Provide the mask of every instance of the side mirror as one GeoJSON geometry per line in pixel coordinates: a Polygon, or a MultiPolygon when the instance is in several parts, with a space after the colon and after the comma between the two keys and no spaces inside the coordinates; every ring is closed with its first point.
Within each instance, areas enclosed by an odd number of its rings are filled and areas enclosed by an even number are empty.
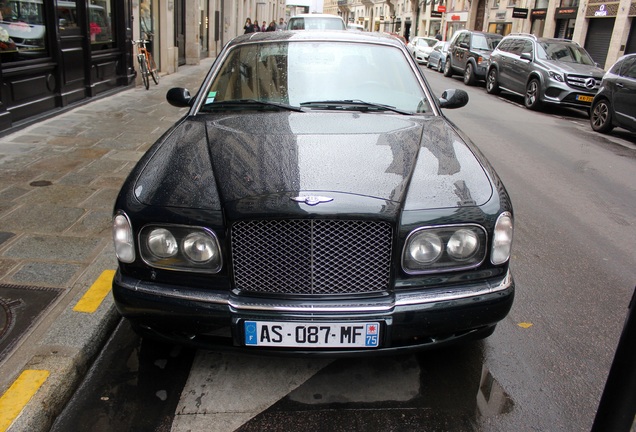
{"type": "Polygon", "coordinates": [[[452,109],[464,107],[468,103],[469,99],[468,93],[466,91],[458,89],[448,89],[444,91],[439,99],[439,104],[441,108],[445,108],[452,109]]]}
{"type": "Polygon", "coordinates": [[[532,54],[527,52],[520,54],[520,59],[530,61],[531,63],[532,59],[532,54]]]}
{"type": "Polygon", "coordinates": [[[465,49],[469,49],[469,44],[464,42],[463,42],[459,44],[460,47],[465,49]]]}
{"type": "Polygon", "coordinates": [[[184,107],[189,107],[192,100],[189,90],[182,88],[171,88],[167,93],[166,98],[169,103],[174,106],[179,108],[184,107]]]}

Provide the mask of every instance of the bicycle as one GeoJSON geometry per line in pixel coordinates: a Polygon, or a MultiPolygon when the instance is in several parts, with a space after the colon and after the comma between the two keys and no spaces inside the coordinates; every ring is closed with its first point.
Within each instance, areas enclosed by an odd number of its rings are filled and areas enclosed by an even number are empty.
{"type": "Polygon", "coordinates": [[[143,83],[148,91],[150,83],[149,76],[151,76],[155,84],[159,85],[159,74],[155,62],[151,53],[146,49],[146,44],[150,42],[149,40],[140,39],[131,41],[137,48],[137,58],[143,83]]]}

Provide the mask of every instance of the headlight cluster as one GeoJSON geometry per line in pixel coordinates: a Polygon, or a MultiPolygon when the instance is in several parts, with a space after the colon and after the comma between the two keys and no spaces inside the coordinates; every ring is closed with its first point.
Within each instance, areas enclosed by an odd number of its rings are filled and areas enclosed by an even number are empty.
{"type": "MultiPolygon", "coordinates": [[[[486,258],[488,245],[487,236],[484,228],[475,224],[467,224],[465,225],[456,225],[436,226],[419,228],[410,233],[405,244],[402,256],[402,267],[407,274],[422,274],[438,272],[463,270],[479,266],[486,258]]],[[[500,215],[496,221],[491,250],[491,263],[497,265],[505,263],[510,258],[513,228],[512,217],[510,213],[506,212],[500,215]]]]}
{"type": "Polygon", "coordinates": [[[402,264],[405,271],[410,274],[416,274],[465,269],[477,266],[484,260],[486,253],[486,246],[487,242],[485,229],[477,225],[450,225],[446,226],[425,227],[415,230],[408,237],[403,251],[402,264]]]}
{"type": "MultiPolygon", "coordinates": [[[[194,271],[208,273],[216,273],[221,269],[222,263],[220,248],[218,241],[214,232],[206,228],[177,225],[148,225],[143,227],[139,235],[139,248],[141,256],[144,262],[153,267],[174,270],[194,271]]],[[[132,226],[125,213],[117,213],[113,220],[113,236],[116,255],[121,262],[130,263],[135,262],[135,247],[132,226]]]]}
{"type": "Polygon", "coordinates": [[[141,258],[149,265],[154,267],[175,270],[195,271],[209,273],[217,273],[221,268],[222,262],[219,244],[215,234],[207,228],[175,225],[149,225],[142,228],[139,238],[141,258]]]}
{"type": "Polygon", "coordinates": [[[563,76],[564,75],[556,72],[550,71],[548,73],[551,78],[559,82],[563,82],[565,81],[563,76]]]}

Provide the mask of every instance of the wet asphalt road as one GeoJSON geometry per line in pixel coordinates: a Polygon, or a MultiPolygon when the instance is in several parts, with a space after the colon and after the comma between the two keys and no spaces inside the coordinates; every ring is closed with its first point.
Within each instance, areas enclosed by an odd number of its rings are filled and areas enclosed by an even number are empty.
{"type": "Polygon", "coordinates": [[[514,308],[488,340],[409,356],[328,360],[264,358],[207,352],[156,344],[136,338],[125,322],[121,324],[82,387],[52,430],[74,430],[80,425],[89,430],[145,430],[338,431],[342,430],[395,431],[587,431],[591,427],[636,281],[636,203],[635,197],[636,136],[618,130],[608,137],[591,132],[586,115],[577,111],[557,109],[539,113],[527,111],[516,97],[487,95],[483,86],[466,87],[459,76],[449,79],[429,70],[424,71],[437,94],[450,87],[467,89],[472,99],[466,108],[445,113],[482,149],[502,178],[515,204],[516,231],[512,268],[518,285],[514,308]]]}

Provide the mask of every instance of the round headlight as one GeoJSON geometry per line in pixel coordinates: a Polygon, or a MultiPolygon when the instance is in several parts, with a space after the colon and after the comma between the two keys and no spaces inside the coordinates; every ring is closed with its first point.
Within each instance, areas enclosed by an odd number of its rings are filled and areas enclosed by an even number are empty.
{"type": "Polygon", "coordinates": [[[447,246],[447,253],[453,258],[460,261],[466,260],[472,257],[478,249],[479,243],[478,237],[473,231],[466,229],[460,229],[453,234],[448,241],[447,246]]]}
{"type": "Polygon", "coordinates": [[[178,250],[178,244],[173,234],[165,228],[157,228],[152,230],[148,236],[147,241],[149,251],[158,258],[169,258],[175,256],[178,250]]]}
{"type": "Polygon", "coordinates": [[[435,262],[441,256],[443,251],[442,246],[442,241],[438,235],[424,231],[420,231],[414,235],[410,242],[408,249],[408,254],[411,259],[419,263],[427,264],[435,262]]]}
{"type": "Polygon", "coordinates": [[[195,232],[186,236],[183,242],[183,252],[190,260],[198,264],[207,262],[213,260],[218,256],[218,252],[216,242],[209,236],[201,232],[195,232]]]}

